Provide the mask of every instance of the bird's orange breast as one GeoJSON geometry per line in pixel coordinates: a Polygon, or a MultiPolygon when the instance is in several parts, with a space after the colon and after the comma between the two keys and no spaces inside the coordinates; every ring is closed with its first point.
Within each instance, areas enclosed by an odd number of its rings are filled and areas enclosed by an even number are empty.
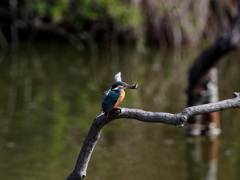
{"type": "Polygon", "coordinates": [[[116,106],[124,99],[125,95],[125,91],[124,90],[120,90],[120,95],[115,105],[116,106]]]}

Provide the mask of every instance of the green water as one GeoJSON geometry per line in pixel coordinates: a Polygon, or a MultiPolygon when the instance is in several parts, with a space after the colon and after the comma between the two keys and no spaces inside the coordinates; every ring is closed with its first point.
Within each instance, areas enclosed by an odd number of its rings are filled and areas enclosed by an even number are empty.
{"type": "MultiPolygon", "coordinates": [[[[199,52],[194,50],[169,52],[149,47],[147,54],[142,54],[129,47],[117,48],[106,47],[97,49],[85,49],[80,52],[76,51],[72,46],[56,44],[42,44],[30,45],[22,44],[17,51],[2,52],[0,56],[0,161],[0,179],[9,180],[14,179],[25,180],[65,179],[73,169],[80,149],[93,120],[100,113],[100,104],[102,100],[102,93],[112,84],[114,75],[121,71],[123,80],[128,83],[139,82],[141,90],[126,90],[126,97],[120,106],[163,112],[179,113],[185,106],[186,102],[185,90],[188,69],[199,52]]],[[[190,138],[185,135],[185,129],[163,124],[149,124],[132,120],[120,119],[108,124],[104,129],[90,161],[86,179],[93,180],[175,180],[202,179],[211,180],[240,179],[240,132],[240,109],[221,112],[222,135],[217,139],[213,140],[207,137],[190,138]],[[211,159],[212,145],[217,153],[211,159]]],[[[219,85],[220,99],[232,98],[232,92],[240,90],[239,61],[240,53],[234,52],[225,57],[218,65],[219,71],[219,85]]]]}

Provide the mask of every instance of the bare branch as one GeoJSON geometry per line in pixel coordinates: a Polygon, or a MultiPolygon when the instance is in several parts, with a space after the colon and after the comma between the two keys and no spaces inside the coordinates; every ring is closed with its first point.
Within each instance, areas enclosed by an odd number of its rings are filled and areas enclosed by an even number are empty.
{"type": "Polygon", "coordinates": [[[213,103],[189,107],[185,108],[184,110],[177,114],[166,113],[160,112],[155,112],[145,111],[138,109],[123,108],[119,109],[114,109],[109,116],[104,115],[103,113],[96,117],[94,120],[90,130],[85,140],[82,148],[76,163],[75,169],[73,171],[66,180],[79,180],[83,179],[86,175],[88,164],[92,153],[97,142],[99,138],[103,127],[110,122],[116,119],[123,118],[133,119],[138,120],[143,122],[158,123],[163,123],[177,126],[178,127],[183,127],[188,118],[193,116],[219,111],[235,108],[240,108],[240,93],[235,91],[234,96],[235,98],[225,100],[213,103]]]}

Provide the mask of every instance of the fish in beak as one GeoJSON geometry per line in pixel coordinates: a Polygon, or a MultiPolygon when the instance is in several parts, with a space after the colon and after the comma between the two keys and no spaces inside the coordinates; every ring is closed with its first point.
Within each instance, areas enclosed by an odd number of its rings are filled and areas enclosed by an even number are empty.
{"type": "Polygon", "coordinates": [[[123,87],[126,89],[138,89],[139,91],[140,88],[138,84],[136,83],[132,84],[125,84],[123,87]]]}

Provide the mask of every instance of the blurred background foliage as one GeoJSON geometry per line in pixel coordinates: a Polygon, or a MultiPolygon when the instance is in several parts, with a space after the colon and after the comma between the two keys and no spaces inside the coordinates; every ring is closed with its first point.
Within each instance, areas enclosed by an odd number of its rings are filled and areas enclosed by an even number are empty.
{"type": "Polygon", "coordinates": [[[35,40],[43,39],[46,37],[53,37],[58,39],[70,41],[72,43],[77,44],[86,43],[91,46],[101,43],[108,43],[118,45],[123,43],[133,44],[140,48],[147,44],[154,44],[160,47],[167,47],[174,48],[198,46],[205,42],[211,42],[228,29],[237,12],[237,0],[204,0],[200,1],[184,0],[125,0],[83,0],[79,1],[67,0],[26,0],[22,1],[10,0],[3,0],[0,4],[0,8],[1,46],[4,46],[3,38],[11,39],[10,30],[12,24],[16,25],[21,39],[35,40]],[[15,9],[13,1],[17,1],[15,9]]]}
{"type": "Polygon", "coordinates": [[[120,24],[122,26],[127,26],[131,27],[141,22],[141,7],[138,5],[128,5],[120,0],[113,1],[109,0],[84,0],[75,2],[67,0],[61,0],[51,3],[51,1],[47,1],[31,0],[30,7],[32,7],[32,10],[36,12],[42,18],[49,18],[55,23],[70,22],[81,28],[88,21],[94,21],[101,20],[101,18],[111,18],[116,24],[120,24]]]}

